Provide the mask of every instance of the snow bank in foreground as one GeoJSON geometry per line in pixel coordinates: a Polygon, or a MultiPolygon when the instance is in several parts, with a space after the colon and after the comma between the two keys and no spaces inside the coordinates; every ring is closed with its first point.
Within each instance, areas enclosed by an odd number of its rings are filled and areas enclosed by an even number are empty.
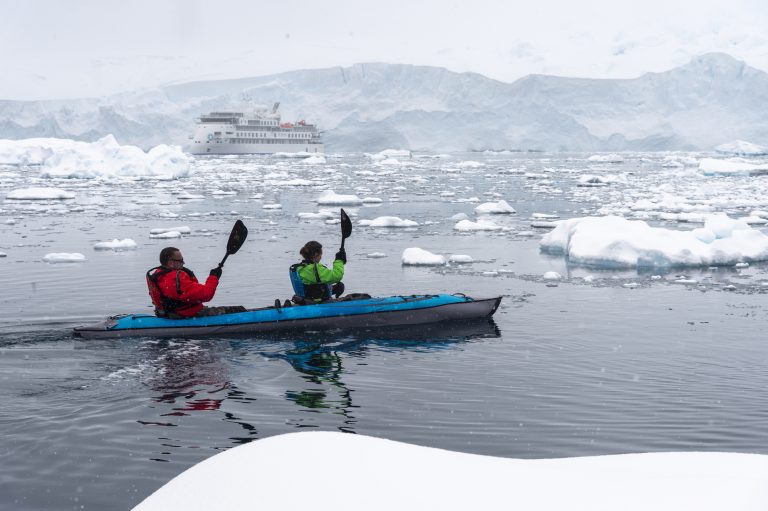
{"type": "Polygon", "coordinates": [[[84,255],[80,253],[48,253],[43,257],[43,261],[50,263],[61,263],[82,262],[86,260],[84,255]]]}
{"type": "Polygon", "coordinates": [[[402,265],[429,266],[441,266],[446,264],[446,260],[444,256],[432,253],[423,249],[414,247],[404,249],[402,256],[402,265]]]}
{"type": "Polygon", "coordinates": [[[73,199],[76,194],[57,188],[33,187],[32,188],[16,189],[11,191],[6,195],[6,199],[21,200],[52,200],[73,199]]]}
{"type": "Polygon", "coordinates": [[[688,231],[681,231],[652,227],[643,221],[630,221],[617,216],[578,218],[561,221],[554,229],[543,237],[540,243],[540,249],[545,252],[567,255],[571,263],[610,268],[625,267],[690,267],[720,265],[731,265],[741,262],[768,260],[768,236],[750,226],[743,220],[735,220],[723,215],[712,215],[705,220],[704,227],[688,231]]]}
{"type": "Polygon", "coordinates": [[[768,497],[768,455],[706,452],[632,454],[539,460],[491,457],[418,446],[389,440],[334,432],[299,432],[269,437],[235,447],[206,459],[177,476],[138,505],[133,511],[181,509],[188,511],[218,509],[278,509],[287,511],[308,509],[306,499],[296,498],[296,467],[316,466],[324,468],[301,480],[301,494],[306,495],[326,495],[329,489],[338,487],[340,474],[344,475],[343,498],[313,499],[311,507],[314,511],[439,509],[443,511],[478,509],[523,509],[533,511],[567,510],[572,511],[673,511],[684,510],[709,511],[729,509],[744,511],[764,510],[768,497]]]}
{"type": "Polygon", "coordinates": [[[356,195],[343,195],[337,194],[332,190],[325,190],[317,199],[317,203],[320,205],[357,205],[362,204],[362,200],[356,195]]]}
{"type": "Polygon", "coordinates": [[[25,165],[36,164],[41,166],[41,176],[45,178],[54,177],[76,178],[123,177],[151,177],[157,179],[171,179],[189,176],[191,158],[175,146],[159,145],[146,152],[135,146],[121,146],[112,135],[108,135],[92,143],[64,139],[42,138],[19,140],[0,140],[0,162],[25,165]]]}
{"type": "Polygon", "coordinates": [[[720,145],[714,148],[717,153],[739,156],[757,156],[768,155],[768,148],[742,140],[737,140],[732,142],[720,145]]]}

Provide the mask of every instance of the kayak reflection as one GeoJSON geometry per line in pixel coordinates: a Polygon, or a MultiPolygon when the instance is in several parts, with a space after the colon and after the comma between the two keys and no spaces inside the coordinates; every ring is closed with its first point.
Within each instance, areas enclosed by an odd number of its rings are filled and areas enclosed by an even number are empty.
{"type": "MultiPolygon", "coordinates": [[[[421,327],[379,329],[375,331],[359,331],[351,335],[347,331],[342,338],[329,338],[327,333],[308,333],[302,341],[294,340],[294,348],[275,353],[261,353],[265,358],[285,360],[311,387],[298,390],[286,390],[285,398],[308,411],[336,413],[344,417],[337,429],[344,432],[354,432],[354,426],[357,422],[353,412],[356,407],[352,400],[352,391],[342,379],[344,373],[343,360],[348,357],[363,358],[372,347],[386,346],[390,348],[411,349],[417,346],[421,349],[449,349],[456,344],[473,340],[500,337],[500,331],[493,320],[484,320],[426,325],[421,327]]],[[[314,424],[300,423],[296,427],[318,427],[314,424]]]]}

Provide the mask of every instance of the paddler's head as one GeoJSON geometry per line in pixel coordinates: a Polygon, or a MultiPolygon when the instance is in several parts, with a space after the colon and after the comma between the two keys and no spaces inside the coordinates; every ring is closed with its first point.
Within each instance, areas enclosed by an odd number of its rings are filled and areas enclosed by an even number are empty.
{"type": "Polygon", "coordinates": [[[315,241],[310,241],[305,244],[300,251],[300,254],[304,260],[309,262],[316,263],[320,261],[322,257],[322,246],[319,242],[315,241]]]}
{"type": "Polygon", "coordinates": [[[161,265],[165,268],[170,269],[181,269],[184,265],[183,257],[179,249],[175,247],[167,247],[162,249],[159,257],[161,265]]]}

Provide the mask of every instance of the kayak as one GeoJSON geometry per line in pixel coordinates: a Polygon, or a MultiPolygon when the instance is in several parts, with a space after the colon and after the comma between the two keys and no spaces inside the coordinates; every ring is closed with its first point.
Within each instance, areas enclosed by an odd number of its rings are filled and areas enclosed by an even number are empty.
{"type": "Polygon", "coordinates": [[[222,315],[181,319],[168,319],[146,314],[129,314],[110,317],[99,323],[74,328],[74,336],[88,339],[139,336],[161,337],[172,336],[237,334],[249,334],[281,331],[359,328],[374,328],[419,325],[448,321],[490,318],[499,306],[502,297],[476,299],[460,294],[437,294],[364,298],[355,300],[323,302],[319,304],[287,307],[269,307],[222,315]]]}

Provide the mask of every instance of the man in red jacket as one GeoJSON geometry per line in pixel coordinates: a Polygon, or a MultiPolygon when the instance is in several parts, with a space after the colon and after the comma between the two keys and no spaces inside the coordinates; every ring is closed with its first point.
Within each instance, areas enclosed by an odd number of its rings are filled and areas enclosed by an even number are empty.
{"type": "Polygon", "coordinates": [[[243,306],[229,306],[207,307],[202,304],[212,300],[218,285],[222,270],[219,266],[211,270],[205,284],[200,284],[192,271],[184,267],[184,261],[180,250],[174,247],[165,247],[160,254],[160,266],[150,269],[147,273],[147,283],[152,301],[157,316],[178,319],[193,317],[209,316],[246,311],[243,306]]]}

